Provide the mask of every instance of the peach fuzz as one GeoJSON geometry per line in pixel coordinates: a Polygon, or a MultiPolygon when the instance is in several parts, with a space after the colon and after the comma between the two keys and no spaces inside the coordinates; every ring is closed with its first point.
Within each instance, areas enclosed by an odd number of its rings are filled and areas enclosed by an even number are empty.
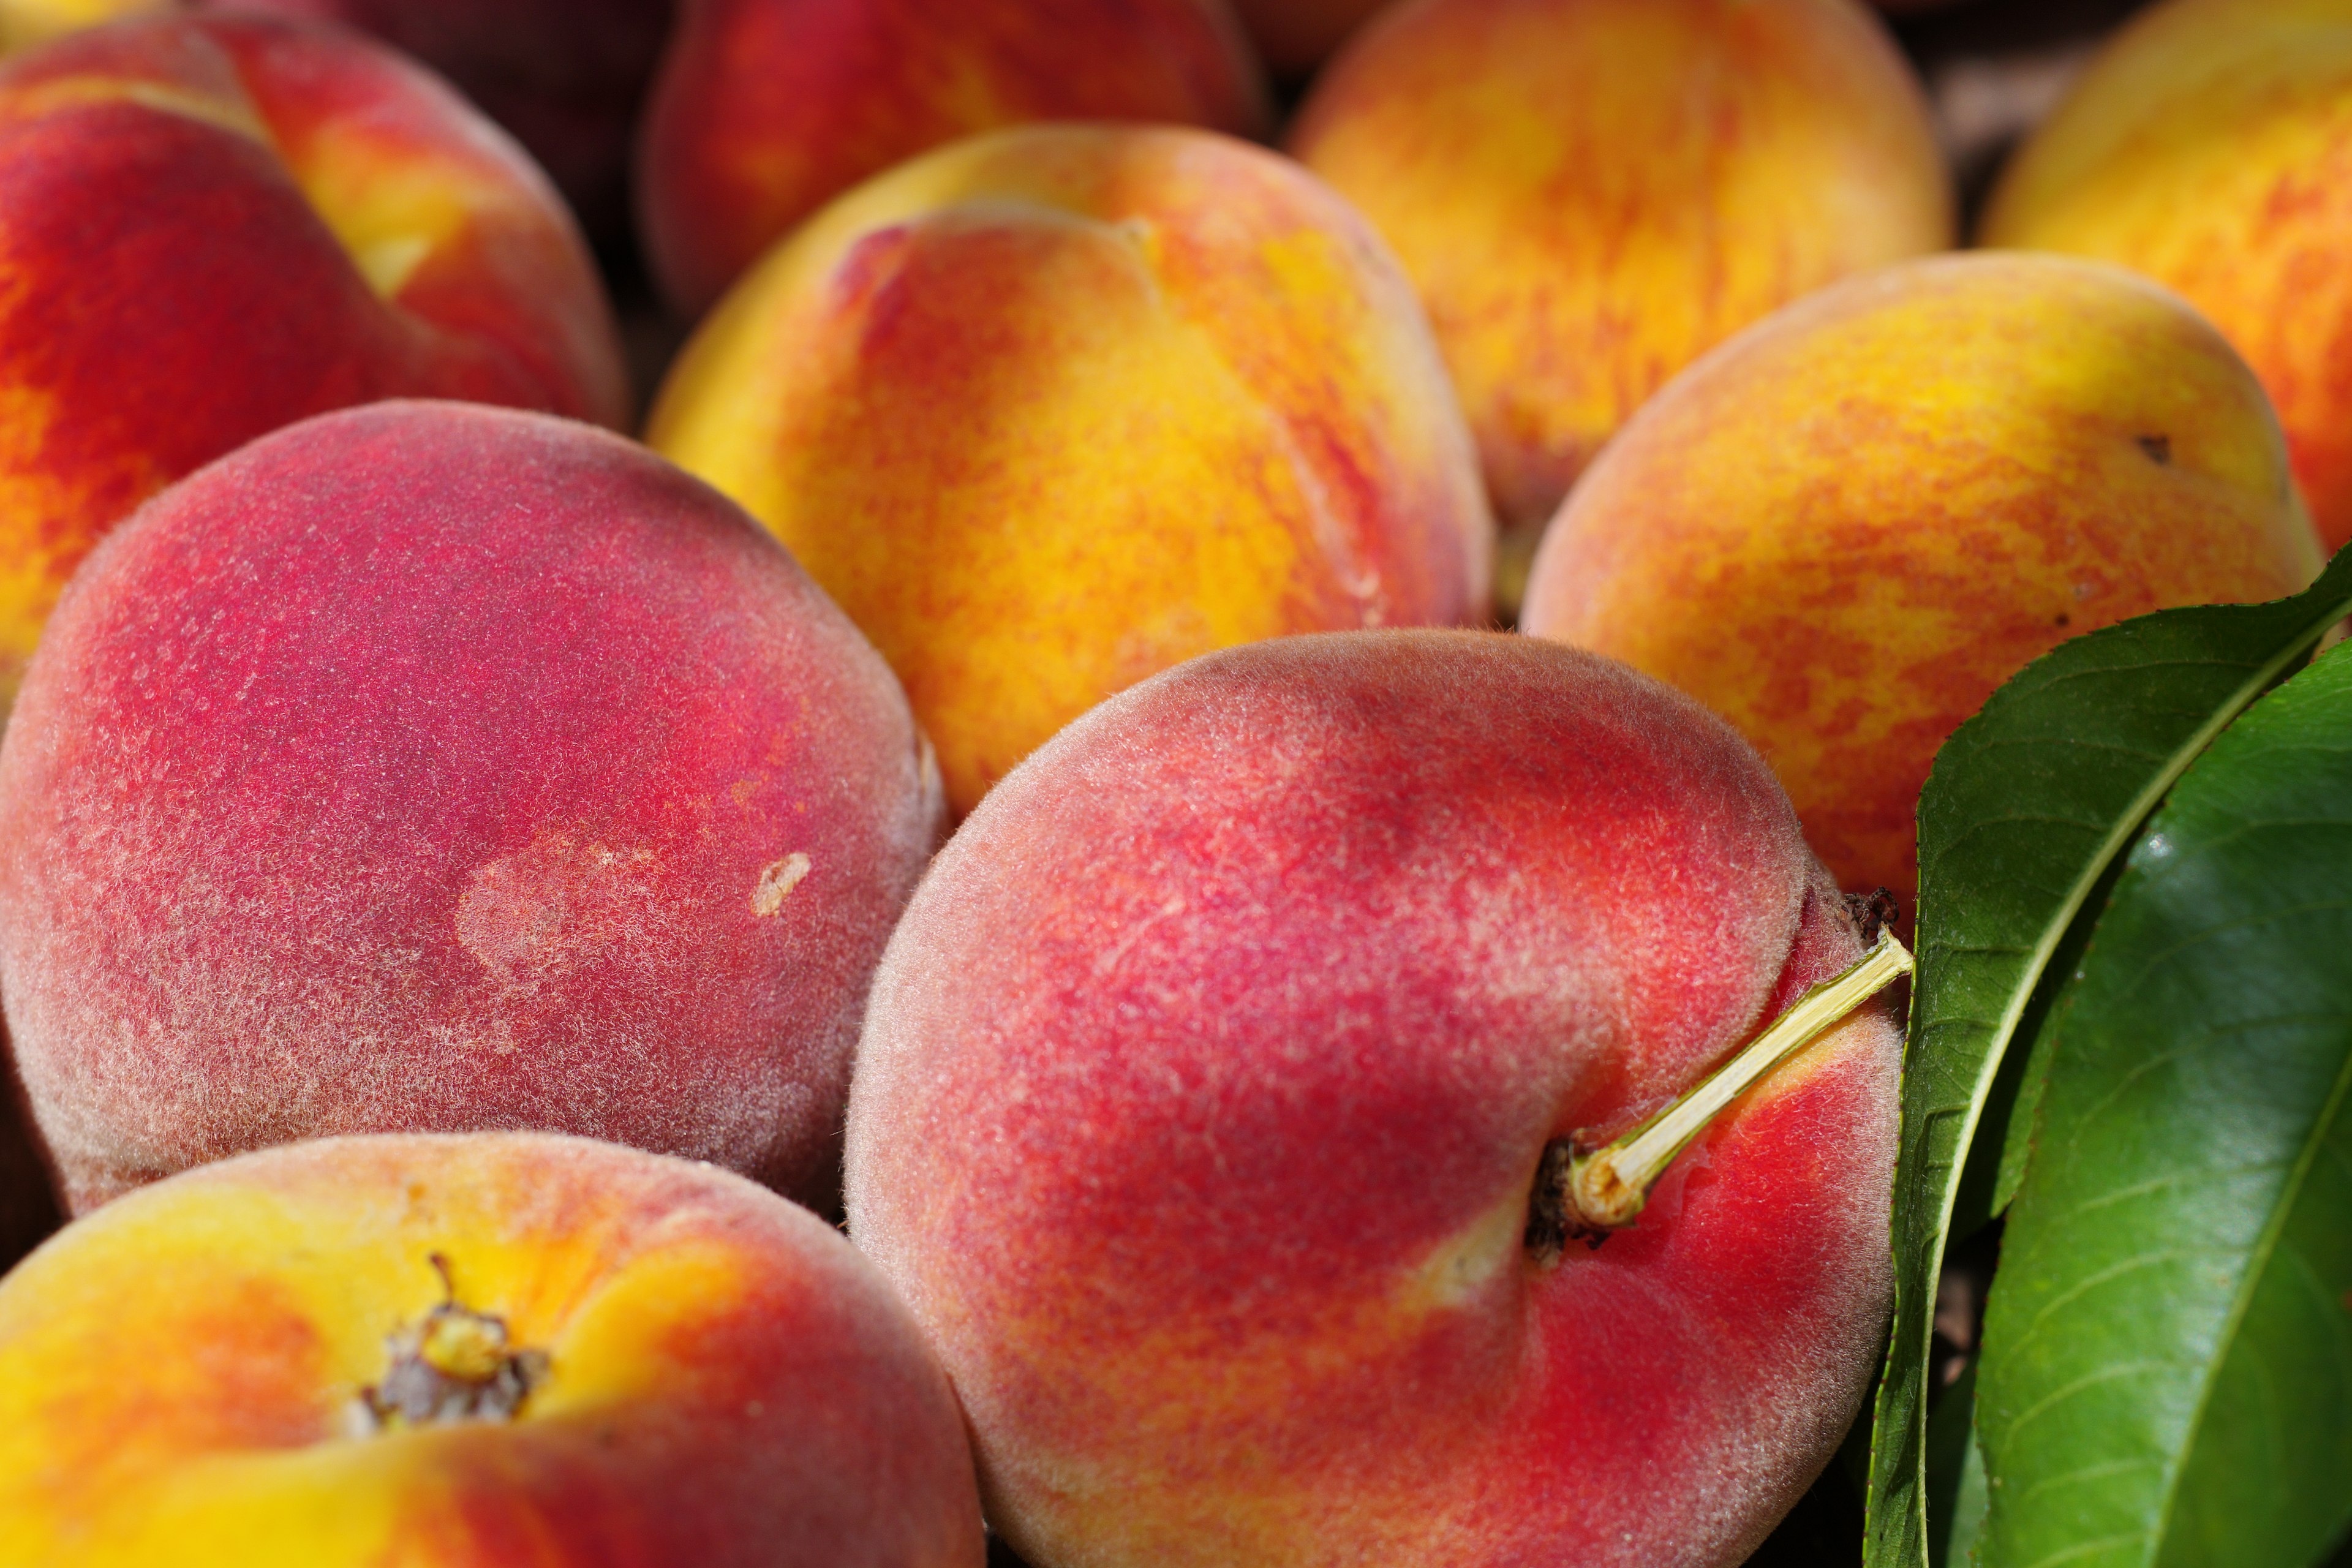
{"type": "Polygon", "coordinates": [[[0,984],[19,1069],[73,1213],[192,1164],[297,1138],[347,1132],[548,1128],[719,1163],[823,1206],[837,1193],[839,1118],[869,973],[940,830],[939,788],[901,693],[869,645],[750,518],[639,447],[586,426],[466,404],[388,403],[309,421],[258,441],[171,489],[103,543],[60,604],[0,752],[0,984]]]}
{"type": "Polygon", "coordinates": [[[1822,1468],[1855,1413],[1883,1340],[1899,1036],[1881,1006],[1863,1010],[1748,1093],[1667,1173],[1638,1223],[1596,1249],[1530,1246],[1531,1197],[1549,1147],[1576,1132],[1612,1136],[1675,1097],[1800,994],[1860,958],[1858,936],[1763,763],[1698,705],[1622,667],[1533,638],[1430,629],[1284,638],[1198,658],[1103,703],[1009,775],[940,854],[879,971],[852,1093],[847,1166],[850,1235],[903,1292],[947,1366],[971,1424],[991,1524],[1045,1568],[1254,1563],[1717,1568],[1751,1551],[1822,1468]]]}
{"type": "Polygon", "coordinates": [[[276,16],[341,23],[367,32],[440,72],[521,143],[598,234],[625,230],[628,156],[637,117],[677,7],[673,0],[183,0],[210,13],[276,16]]]}
{"type": "Polygon", "coordinates": [[[906,159],[970,134],[1034,121],[1106,120],[1184,123],[1247,136],[1269,133],[1272,117],[1261,70],[1223,0],[687,0],[661,67],[641,134],[636,191],[644,246],[666,292],[682,314],[699,314],[770,246],[836,195],[906,159]]]}
{"type": "Polygon", "coordinates": [[[2172,0],[2142,12],[2104,49],[2060,108],[2006,169],[1983,221],[1985,243],[2063,252],[2122,264],[2172,287],[2213,321],[2254,369],[2277,408],[2305,498],[2328,548],[2352,543],[2352,271],[2343,261],[2352,247],[2352,3],[2340,0],[2172,0]]]}
{"type": "Polygon", "coordinates": [[[2294,492],[2277,422],[2252,375],[2215,330],[2175,296],[2116,268],[2053,258],[1981,253],[1895,267],[1821,293],[1771,318],[1694,366],[1636,416],[1580,484],[1543,539],[1521,625],[1633,664],[1703,700],[1758,745],[1788,789],[1812,844],[1847,890],[1889,886],[1907,907],[1916,879],[1915,805],[1940,742],[2016,670],[2069,637],[2169,605],[2280,597],[2307,584],[2321,562],[2315,538],[2294,492]]]}
{"type": "Polygon", "coordinates": [[[964,812],[1022,756],[1101,698],[1196,653],[1290,632],[1463,620],[1483,614],[1491,537],[1466,431],[1411,289],[1368,226],[1297,164],[1221,136],[1188,130],[1039,125],[978,137],[919,160],[847,195],[764,260],[689,342],[656,404],[647,439],[759,515],[882,649],[938,747],[952,807],[964,812]]]}
{"type": "Polygon", "coordinates": [[[628,398],[611,313],[580,237],[545,180],[504,137],[437,80],[356,35],[276,23],[163,19],[84,31],[9,60],[0,78],[0,707],[7,702],[60,587],[100,533],[162,486],[256,437],[311,414],[393,395],[443,395],[526,406],[619,424],[628,398]]]}
{"type": "Polygon", "coordinates": [[[1359,34],[1320,78],[1287,137],[1288,148],[1359,206],[1394,247],[1421,291],[1475,430],[1496,512],[1525,547],[1603,442],[1658,386],[1703,351],[1786,302],[1847,274],[1951,244],[1952,198],[1918,84],[1876,19],[1852,0],[1426,0],[1390,10],[1359,34]]]}
{"type": "Polygon", "coordinates": [[[855,1250],[818,1218],[741,1179],[709,1167],[544,1133],[338,1139],[273,1150],[184,1173],[77,1222],[0,1283],[0,1558],[19,1568],[980,1568],[984,1550],[969,1449],[950,1391],[905,1310],[855,1250]],[[461,1395],[509,1359],[527,1393],[459,1421],[378,1416],[428,1366],[461,1395]],[[432,1339],[415,1335],[452,1299],[432,1339]]]}

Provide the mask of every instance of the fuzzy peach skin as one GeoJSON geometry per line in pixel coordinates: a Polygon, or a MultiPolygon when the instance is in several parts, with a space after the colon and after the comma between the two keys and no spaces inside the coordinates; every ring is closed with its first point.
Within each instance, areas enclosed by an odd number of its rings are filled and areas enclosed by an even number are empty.
{"type": "Polygon", "coordinates": [[[2065,252],[2119,263],[2163,281],[2204,311],[2252,364],[2278,410],[2300,481],[2324,540],[2332,550],[2352,541],[2352,270],[2344,261],[2352,251],[2352,0],[2171,0],[2143,12],[2104,49],[2061,107],[2006,169],[1983,221],[1985,244],[2065,252]]]}
{"type": "Polygon", "coordinates": [[[1580,484],[1546,535],[1529,586],[1522,626],[1621,658],[1681,688],[1733,722],[1769,759],[1795,804],[1809,839],[1847,890],[1889,886],[1907,908],[1916,879],[1915,803],[1941,742],[2016,670],[2069,637],[2168,605],[2271,599],[2300,589],[2321,563],[2315,536],[2294,492],[2277,422],[2252,375],[2216,331],[2175,296],[2116,268],[2047,257],[1983,253],[1912,263],[1854,280],[1790,308],[1692,367],[1636,417],[1580,484]]]}
{"type": "Polygon", "coordinates": [[[101,532],[163,485],[263,433],[318,412],[393,395],[452,395],[620,423],[627,412],[626,388],[610,310],[577,233],[546,181],[504,137],[439,82],[385,50],[343,31],[271,23],[159,19],[79,32],[0,67],[0,708],[5,708],[60,587],[101,532]]]}
{"type": "Polygon", "coordinates": [[[837,1191],[839,1115],[869,973],[940,830],[939,787],[901,693],[874,650],[775,543],[726,500],[633,444],[583,425],[463,404],[390,403],[309,421],[253,444],[167,491],[103,544],[67,593],[0,752],[0,992],[30,1100],[74,1213],[194,1163],[310,1135],[541,1127],[717,1162],[822,1205],[837,1191]]]}
{"type": "Polygon", "coordinates": [[[893,172],[838,202],[762,262],[688,344],[656,404],[647,439],[763,520],[890,659],[940,752],[952,807],[964,812],[1022,756],[1101,698],[1200,651],[1290,632],[1462,620],[1484,614],[1491,534],[1465,428],[1412,290],[1375,237],[1342,202],[1290,162],[1213,133],[1179,130],[1038,125],[969,140],[893,172]]]}
{"type": "Polygon", "coordinates": [[[680,312],[698,315],[765,249],[837,195],[912,156],[972,133],[1038,120],[1108,120],[1187,123],[1246,136],[1268,133],[1272,119],[1260,68],[1223,0],[688,0],[661,68],[642,134],[636,185],[642,237],[658,279],[680,312]]]}
{"type": "Polygon", "coordinates": [[[1423,0],[1383,12],[1323,73],[1287,136],[1286,146],[1358,205],[1395,247],[1423,298],[1475,432],[1495,505],[1506,526],[1532,537],[1602,443],[1664,381],[1706,349],[1786,302],[1847,274],[1951,244],[1952,197],[1918,85],[1879,22],[1853,0],[1423,0]]]}
{"type": "Polygon", "coordinates": [[[1883,1333],[1899,1037],[1885,1012],[1868,1007],[1750,1091],[1670,1169],[1636,1227],[1543,1258],[1525,1241],[1538,1163],[1552,1140],[1615,1134],[1682,1091],[1803,990],[1861,957],[1858,936],[1762,762],[1698,705],[1622,667],[1533,638],[1430,629],[1285,638],[1198,658],[1103,704],[1011,774],[940,854],[894,937],[877,981],[851,1100],[847,1179],[850,1235],[903,1292],[947,1365],[972,1426],[991,1522],[1040,1568],[1255,1563],[1709,1568],[1740,1562],[1822,1468],[1862,1398],[1883,1333]]]}
{"type": "Polygon", "coordinates": [[[627,170],[634,129],[677,8],[675,0],[185,0],[198,9],[219,14],[272,15],[341,22],[368,32],[439,71],[527,148],[599,235],[625,231],[627,170]]]}
{"type": "Polygon", "coordinates": [[[984,1554],[971,1461],[951,1393],[905,1310],[854,1249],[808,1212],[713,1168],[544,1133],[341,1138],[269,1151],[181,1174],[73,1225],[0,1283],[0,1557],[16,1568],[980,1568],[984,1554]],[[390,1389],[391,1337],[425,1319],[445,1298],[437,1254],[462,1310],[504,1320],[507,1349],[548,1358],[512,1417],[378,1426],[362,1392],[390,1389]]]}

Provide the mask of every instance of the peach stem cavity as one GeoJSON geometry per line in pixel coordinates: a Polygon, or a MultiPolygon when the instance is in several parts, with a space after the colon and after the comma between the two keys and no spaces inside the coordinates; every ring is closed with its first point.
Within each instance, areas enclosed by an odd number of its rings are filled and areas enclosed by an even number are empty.
{"type": "Polygon", "coordinates": [[[1547,1147],[1538,1173],[1526,1241],[1540,1262],[1553,1261],[1570,1237],[1597,1247],[1612,1232],[1634,1225],[1656,1180],[1725,1108],[1769,1072],[1811,1044],[1914,967],[1911,954],[1891,931],[1884,931],[1865,958],[1831,980],[1816,984],[1731,1060],[1690,1090],[1624,1134],[1597,1148],[1575,1139],[1557,1140],[1547,1147]]]}

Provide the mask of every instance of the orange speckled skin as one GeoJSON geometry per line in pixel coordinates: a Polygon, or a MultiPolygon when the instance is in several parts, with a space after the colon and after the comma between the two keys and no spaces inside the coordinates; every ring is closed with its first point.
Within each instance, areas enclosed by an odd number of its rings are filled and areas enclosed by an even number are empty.
{"type": "Polygon", "coordinates": [[[1298,631],[1464,621],[1483,612],[1492,538],[1468,435],[1411,289],[1371,232],[1330,192],[1291,162],[1213,133],[1181,130],[1038,125],[974,138],[904,166],[839,201],[749,275],[688,346],[655,408],[648,441],[760,516],[884,651],[938,748],[952,806],[963,812],[1023,756],[1091,704],[1158,669],[1218,647],[1298,631]]]}
{"type": "Polygon", "coordinates": [[[2204,311],[2252,365],[2279,412],[2303,490],[2328,548],[2352,543],[2352,269],[2344,260],[2352,251],[2352,0],[2176,0],[2148,8],[2119,34],[2006,171],[1983,222],[1986,244],[2061,251],[2119,263],[2161,280],[2204,311]]]}
{"type": "Polygon", "coordinates": [[[103,531],[169,481],[269,430],[318,412],[394,395],[442,395],[540,408],[618,425],[626,415],[626,390],[611,315],[585,250],[553,191],[512,145],[444,86],[387,51],[339,30],[272,23],[162,19],[79,32],[0,67],[0,703],[9,700],[61,585],[103,531]]]}
{"type": "Polygon", "coordinates": [[[726,1173],[578,1139],[506,1134],[339,1139],[275,1150],[184,1173],[75,1224],[0,1282],[0,1558],[15,1568],[980,1568],[984,1552],[971,1458],[951,1393],[902,1306],[851,1247],[812,1215],[726,1173]],[[368,1433],[350,1426],[356,1396],[387,1374],[386,1337],[443,1300],[434,1253],[446,1258],[461,1306],[506,1319],[510,1344],[547,1352],[550,1369],[513,1421],[368,1433]]]}
{"type": "Polygon", "coordinates": [[[1289,148],[1357,205],[1390,241],[1422,292],[1476,435],[1495,506],[1507,527],[1538,528],[1603,442],[1664,381],[1706,349],[1786,302],[1852,272],[1949,245],[1952,199],[1917,85],[1879,23],[1852,0],[1424,0],[1390,9],[1356,37],[1322,76],[1286,138],[1289,148]]]}
{"type": "Polygon", "coordinates": [[[1223,0],[687,0],[648,106],[639,154],[638,203],[644,244],[667,295],[683,312],[700,313],[767,247],[837,195],[895,164],[961,136],[1030,121],[1108,120],[1186,123],[1247,136],[1265,134],[1272,121],[1260,69],[1223,0]]]}
{"type": "Polygon", "coordinates": [[[1103,704],[1010,775],[940,855],[894,937],[877,980],[852,1093],[847,1173],[851,1236],[903,1292],[945,1362],[972,1426],[991,1522],[1045,1568],[1412,1563],[1420,1568],[1720,1568],[1749,1552],[1823,1466],[1858,1405],[1883,1333],[1898,1037],[1874,1005],[1750,1091],[1670,1169],[1637,1227],[1544,1263],[1522,1241],[1544,1146],[1580,1129],[1611,1135],[1672,1099],[1801,991],[1860,957],[1859,941],[1761,761],[1697,705],[1616,664],[1507,634],[1423,630],[1283,638],[1198,658],[1103,704]]]}
{"type": "Polygon", "coordinates": [[[1583,479],[1549,528],[1534,566],[1522,626],[1632,662],[1696,697],[1740,729],[1775,767],[1822,858],[1847,890],[1891,887],[1907,906],[1916,879],[1915,802],[1941,742],[2016,670],[2069,637],[2168,605],[2271,599],[2301,588],[2318,569],[2317,541],[2294,493],[2277,423],[2250,372],[2213,329],[2172,295],[2112,268],[2045,257],[1984,253],[1911,263],[1843,284],[1780,312],[1695,366],[1636,416],[1583,479]]]}
{"type": "Polygon", "coordinates": [[[328,1133],[545,1128],[713,1161],[824,1207],[838,1194],[839,1118],[869,974],[940,828],[940,790],[900,690],[869,645],[750,518],[641,447],[588,426],[471,405],[393,402],[320,417],[263,438],[171,489],[104,542],[61,601],[0,752],[0,984],[18,1066],[74,1213],[194,1163],[328,1133]]]}

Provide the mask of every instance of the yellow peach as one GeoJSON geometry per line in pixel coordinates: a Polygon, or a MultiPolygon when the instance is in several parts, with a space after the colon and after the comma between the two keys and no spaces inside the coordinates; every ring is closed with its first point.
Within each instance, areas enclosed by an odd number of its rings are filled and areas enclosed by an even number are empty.
{"type": "Polygon", "coordinates": [[[1505,526],[1528,543],[1601,445],[1664,381],[1706,349],[1792,299],[1852,272],[1949,245],[1952,200],[1918,86],[1878,21],[1853,0],[1429,0],[1391,9],[1357,36],[1320,79],[1287,140],[1291,149],[1360,208],[1393,246],[1421,291],[1476,436],[1490,492],[1505,526]]]}
{"type": "Polygon", "coordinates": [[[2209,316],[2252,366],[2277,408],[2302,486],[2322,535],[2331,549],[2352,541],[2352,269],[2344,260],[2352,251],[2352,0],[2169,0],[2136,18],[2095,61],[2066,101],[2011,163],[1994,195],[1983,226],[1986,244],[2060,251],[2119,263],[2165,282],[2209,316]]]}
{"type": "Polygon", "coordinates": [[[771,253],[706,321],[662,390],[647,439],[762,519],[884,652],[937,746],[950,803],[961,812],[1034,747],[1101,698],[1196,653],[1288,632],[1461,620],[1484,605],[1491,531],[1463,420],[1412,290],[1377,239],[1346,205],[1290,162],[1210,132],[1063,124],[1013,129],[952,145],[859,187],[771,253]]]}
{"type": "Polygon", "coordinates": [[[2174,296],[2116,268],[2023,254],[1978,254],[1910,263],[1843,283],[1776,314],[1696,364],[1636,416],[1580,482],[1545,536],[1529,586],[1524,626],[1622,659],[1693,694],[1742,731],[1780,773],[1815,849],[1848,891],[1889,886],[1907,903],[1916,877],[1915,803],[1937,747],[2009,675],[2070,636],[2168,605],[2277,597],[2305,585],[2320,565],[2316,540],[2293,488],[2279,426],[2252,374],[2214,329],[2174,296]]]}

